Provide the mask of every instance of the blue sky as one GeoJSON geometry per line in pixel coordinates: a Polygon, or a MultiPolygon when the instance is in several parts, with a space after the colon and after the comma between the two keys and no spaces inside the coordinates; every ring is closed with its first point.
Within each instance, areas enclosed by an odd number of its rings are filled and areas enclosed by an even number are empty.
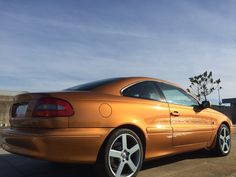
{"type": "MultiPolygon", "coordinates": [[[[38,1],[22,0],[0,0],[0,90],[33,91],[44,91],[59,90],[85,82],[104,78],[122,76],[147,76],[160,78],[175,82],[185,87],[189,86],[188,77],[198,74],[211,69],[215,78],[222,78],[222,97],[236,97],[235,89],[236,67],[236,1],[223,0],[151,0],[147,1],[135,0],[63,0],[42,0],[38,1]]],[[[217,97],[214,93],[211,97],[217,97]]]]}

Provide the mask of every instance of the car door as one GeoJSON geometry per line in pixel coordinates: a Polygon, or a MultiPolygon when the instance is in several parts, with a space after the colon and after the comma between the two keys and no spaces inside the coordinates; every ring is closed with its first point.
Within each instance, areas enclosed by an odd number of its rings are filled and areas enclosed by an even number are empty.
{"type": "Polygon", "coordinates": [[[188,145],[201,143],[205,144],[209,141],[212,135],[212,122],[211,115],[205,110],[200,109],[199,103],[192,97],[180,88],[164,83],[158,83],[158,84],[162,91],[169,105],[171,120],[171,125],[173,129],[173,145],[176,146],[188,145]]]}
{"type": "MultiPolygon", "coordinates": [[[[134,98],[137,102],[137,104],[135,112],[140,112],[139,114],[140,118],[144,121],[147,134],[147,140],[146,153],[145,155],[147,158],[152,157],[164,155],[168,154],[171,150],[172,146],[172,128],[170,122],[169,106],[166,102],[162,93],[158,87],[157,88],[156,82],[150,81],[142,81],[144,82],[137,83],[127,88],[122,91],[122,95],[128,97],[134,98]]],[[[131,108],[129,112],[132,112],[131,108]]]]}

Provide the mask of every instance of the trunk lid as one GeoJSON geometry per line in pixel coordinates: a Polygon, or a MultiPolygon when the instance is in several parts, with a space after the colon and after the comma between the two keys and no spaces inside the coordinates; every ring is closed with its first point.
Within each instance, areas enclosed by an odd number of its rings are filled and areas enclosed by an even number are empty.
{"type": "Polygon", "coordinates": [[[67,128],[69,119],[68,117],[52,117],[48,118],[42,117],[33,117],[32,115],[38,100],[43,97],[49,97],[56,96],[60,97],[60,96],[63,92],[53,92],[51,93],[26,93],[18,95],[14,98],[14,100],[10,113],[10,123],[11,127],[15,127],[19,128],[23,127],[32,128],[67,128]]]}

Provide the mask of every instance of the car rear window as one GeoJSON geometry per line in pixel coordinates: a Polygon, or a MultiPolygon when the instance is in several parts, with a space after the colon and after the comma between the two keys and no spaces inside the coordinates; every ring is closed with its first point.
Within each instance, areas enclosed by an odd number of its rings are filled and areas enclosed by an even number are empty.
{"type": "Polygon", "coordinates": [[[64,89],[67,91],[89,91],[96,88],[103,86],[107,84],[113,83],[113,82],[121,80],[123,78],[108,78],[110,79],[105,79],[96,81],[90,82],[84,84],[78,85],[70,88],[64,89]]]}
{"type": "Polygon", "coordinates": [[[123,96],[126,96],[136,98],[146,99],[159,101],[163,101],[162,96],[158,91],[156,86],[155,83],[156,82],[148,81],[143,81],[145,82],[138,83],[127,88],[122,92],[123,96]]]}

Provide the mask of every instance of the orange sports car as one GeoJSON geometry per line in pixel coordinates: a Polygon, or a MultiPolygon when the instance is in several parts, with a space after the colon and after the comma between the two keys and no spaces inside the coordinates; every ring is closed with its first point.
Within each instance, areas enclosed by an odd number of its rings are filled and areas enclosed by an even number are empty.
{"type": "Polygon", "coordinates": [[[140,169],[144,160],[147,160],[173,154],[200,149],[204,148],[215,152],[223,156],[229,154],[231,147],[231,141],[233,134],[233,125],[229,118],[222,114],[214,110],[210,109],[210,103],[206,101],[200,103],[180,87],[168,82],[157,79],[141,77],[126,77],[101,80],[76,86],[59,92],[39,93],[27,93],[16,96],[11,111],[11,116],[10,121],[11,127],[3,132],[3,142],[2,147],[7,151],[18,154],[57,162],[80,163],[96,163],[101,176],[112,177],[131,177],[136,176],[140,169]]]}

